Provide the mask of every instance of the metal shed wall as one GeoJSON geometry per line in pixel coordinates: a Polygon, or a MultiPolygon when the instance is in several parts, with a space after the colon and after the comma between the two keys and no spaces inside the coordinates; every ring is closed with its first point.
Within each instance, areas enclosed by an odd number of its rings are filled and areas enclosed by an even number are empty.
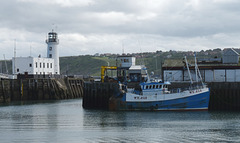
{"type": "Polygon", "coordinates": [[[213,80],[214,75],[214,71],[212,70],[205,70],[205,76],[204,74],[205,80],[203,81],[208,82],[212,82],[213,80]]]}
{"type": "MultiPolygon", "coordinates": [[[[200,70],[201,75],[204,82],[240,82],[240,69],[207,69],[203,70],[200,70]]],[[[166,80],[171,82],[178,81],[183,81],[184,78],[184,81],[190,81],[189,75],[187,70],[184,71],[184,76],[182,70],[165,70],[164,73],[164,78],[165,82],[166,80]]],[[[197,81],[196,80],[195,70],[191,70],[191,74],[193,81],[197,81]]]]}
{"type": "Polygon", "coordinates": [[[165,81],[183,81],[183,79],[182,74],[183,76],[182,70],[170,70],[168,71],[164,71],[164,77],[165,81]]]}

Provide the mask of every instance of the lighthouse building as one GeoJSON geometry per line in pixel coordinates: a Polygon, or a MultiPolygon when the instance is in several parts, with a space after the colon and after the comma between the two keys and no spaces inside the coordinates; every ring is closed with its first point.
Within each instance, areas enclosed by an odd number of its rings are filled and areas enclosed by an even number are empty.
{"type": "Polygon", "coordinates": [[[41,58],[40,54],[38,57],[30,57],[32,56],[26,57],[13,57],[12,60],[13,65],[12,63],[13,74],[36,74],[36,75],[40,74],[47,75],[60,74],[59,57],[58,49],[57,45],[59,44],[59,40],[56,32],[53,31],[48,33],[48,36],[46,40],[47,46],[47,58],[41,58]]]}

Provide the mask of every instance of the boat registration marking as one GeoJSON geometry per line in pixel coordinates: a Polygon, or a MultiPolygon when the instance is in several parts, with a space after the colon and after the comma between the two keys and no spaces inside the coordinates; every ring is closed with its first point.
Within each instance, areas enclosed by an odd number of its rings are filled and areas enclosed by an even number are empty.
{"type": "Polygon", "coordinates": [[[147,97],[136,97],[135,95],[134,99],[147,99],[147,97]]]}

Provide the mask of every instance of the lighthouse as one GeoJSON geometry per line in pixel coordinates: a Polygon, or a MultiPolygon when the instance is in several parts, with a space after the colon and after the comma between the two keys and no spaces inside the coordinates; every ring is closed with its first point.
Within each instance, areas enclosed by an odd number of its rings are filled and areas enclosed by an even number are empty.
{"type": "Polygon", "coordinates": [[[44,75],[53,75],[60,74],[59,57],[58,49],[57,45],[59,44],[57,33],[52,30],[52,32],[49,32],[46,41],[47,45],[47,58],[42,58],[40,53],[38,57],[27,56],[29,57],[15,57],[15,55],[12,59],[13,67],[12,67],[14,76],[15,75],[20,74],[25,74],[44,75]]]}
{"type": "Polygon", "coordinates": [[[50,32],[49,31],[48,36],[46,40],[47,46],[47,58],[50,58],[54,59],[54,74],[60,74],[59,58],[58,46],[59,42],[58,36],[57,33],[52,30],[52,32],[50,32]]]}

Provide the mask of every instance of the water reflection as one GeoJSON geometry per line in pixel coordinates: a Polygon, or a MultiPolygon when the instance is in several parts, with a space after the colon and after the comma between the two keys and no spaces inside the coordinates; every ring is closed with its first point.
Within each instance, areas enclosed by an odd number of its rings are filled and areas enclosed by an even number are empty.
{"type": "MultiPolygon", "coordinates": [[[[84,125],[85,129],[99,130],[107,132],[107,135],[101,132],[99,136],[95,135],[100,141],[105,141],[105,139],[113,136],[117,139],[123,139],[123,135],[127,141],[131,141],[158,142],[162,141],[166,142],[177,142],[181,141],[184,142],[188,141],[199,142],[211,142],[216,140],[225,142],[234,141],[240,141],[238,134],[240,133],[240,121],[239,123],[240,113],[209,112],[121,112],[99,111],[96,110],[94,111],[87,110],[84,116],[84,125]]],[[[99,135],[99,132],[95,133],[99,135]]]]}
{"type": "Polygon", "coordinates": [[[49,138],[53,136],[49,136],[48,132],[53,132],[53,133],[57,130],[58,124],[58,110],[59,110],[56,105],[59,103],[55,102],[14,102],[8,106],[4,106],[0,107],[0,126],[1,130],[0,131],[4,131],[4,133],[2,137],[1,138],[3,142],[7,141],[11,141],[16,142],[14,141],[33,142],[39,140],[46,140],[51,139],[49,138]]]}
{"type": "Polygon", "coordinates": [[[84,142],[240,142],[239,133],[240,135],[240,113],[234,112],[116,112],[100,110],[84,110],[82,107],[82,99],[76,100],[66,100],[54,102],[21,103],[19,104],[15,103],[12,105],[0,107],[0,132],[1,142],[84,142]]]}

